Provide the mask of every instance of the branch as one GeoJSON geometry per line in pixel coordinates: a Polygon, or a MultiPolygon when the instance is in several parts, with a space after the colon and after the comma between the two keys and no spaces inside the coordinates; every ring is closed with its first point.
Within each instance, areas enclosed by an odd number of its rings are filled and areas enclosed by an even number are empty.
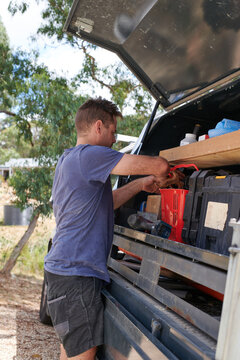
{"type": "Polygon", "coordinates": [[[39,217],[39,213],[37,213],[32,219],[26,231],[14,248],[11,253],[9,258],[0,272],[0,273],[6,276],[9,276],[11,271],[16,263],[19,256],[20,255],[23,248],[26,244],[33,232],[36,226],[39,217]]]}
{"type": "Polygon", "coordinates": [[[132,90],[139,88],[142,88],[142,85],[141,84],[137,84],[133,86],[132,90]]]}
{"type": "MultiPolygon", "coordinates": [[[[17,116],[17,114],[7,110],[1,110],[0,108],[0,113],[5,113],[7,115],[13,116],[17,116]]],[[[27,126],[30,133],[31,131],[31,126],[29,122],[27,120],[27,126]]],[[[29,139],[31,146],[34,147],[34,143],[33,143],[32,139],[29,139]]]]}
{"type": "MultiPolygon", "coordinates": [[[[32,134],[31,130],[31,126],[29,122],[27,120],[27,125],[30,133],[32,134]]],[[[32,140],[32,136],[31,139],[29,139],[31,146],[34,147],[34,144],[32,140]]]]}
{"type": "Polygon", "coordinates": [[[86,47],[85,47],[82,42],[81,48],[83,51],[86,57],[90,59],[91,69],[91,77],[101,85],[107,87],[112,93],[113,91],[113,87],[105,83],[101,80],[96,77],[95,66],[95,58],[88,53],[86,47]]]}
{"type": "Polygon", "coordinates": [[[6,110],[1,110],[0,108],[0,113],[5,113],[6,115],[15,116],[16,116],[16,114],[6,110]]]}

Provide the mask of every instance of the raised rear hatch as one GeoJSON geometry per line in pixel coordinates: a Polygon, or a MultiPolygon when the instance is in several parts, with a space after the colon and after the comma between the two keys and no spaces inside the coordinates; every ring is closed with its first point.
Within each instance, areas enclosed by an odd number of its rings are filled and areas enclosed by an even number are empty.
{"type": "Polygon", "coordinates": [[[239,77],[240,59],[240,1],[232,0],[219,1],[215,0],[136,0],[132,1],[122,0],[115,1],[109,0],[100,1],[92,0],[75,0],[73,4],[65,25],[64,30],[73,35],[107,49],[116,53],[152,94],[155,99],[160,99],[163,106],[168,107],[178,101],[184,102],[191,93],[191,99],[198,97],[200,92],[214,89],[229,83],[239,77]]]}

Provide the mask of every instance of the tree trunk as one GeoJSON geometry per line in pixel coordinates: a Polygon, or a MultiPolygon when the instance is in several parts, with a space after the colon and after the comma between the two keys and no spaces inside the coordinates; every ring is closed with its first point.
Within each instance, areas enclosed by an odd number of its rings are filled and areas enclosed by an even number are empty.
{"type": "Polygon", "coordinates": [[[34,216],[29,225],[28,228],[22,237],[13,250],[9,258],[5,264],[3,268],[0,272],[2,274],[6,276],[9,276],[11,272],[11,271],[15,265],[18,258],[23,248],[29,239],[33,232],[35,228],[39,217],[39,213],[34,216]]]}

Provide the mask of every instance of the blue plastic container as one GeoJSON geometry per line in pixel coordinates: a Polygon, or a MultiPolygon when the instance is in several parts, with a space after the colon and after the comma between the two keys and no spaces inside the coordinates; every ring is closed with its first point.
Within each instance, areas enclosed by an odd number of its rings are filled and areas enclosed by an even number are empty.
{"type": "Polygon", "coordinates": [[[208,131],[208,133],[209,137],[213,137],[225,134],[231,132],[236,131],[240,129],[240,122],[228,119],[223,119],[222,121],[218,122],[215,128],[208,131]]]}

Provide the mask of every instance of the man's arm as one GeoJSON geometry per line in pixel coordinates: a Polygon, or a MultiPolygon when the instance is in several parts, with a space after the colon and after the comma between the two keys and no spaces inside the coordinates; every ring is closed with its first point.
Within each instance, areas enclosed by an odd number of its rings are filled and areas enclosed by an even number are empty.
{"type": "Polygon", "coordinates": [[[156,157],[141,155],[136,155],[124,154],[124,155],[114,168],[112,169],[111,173],[117,175],[154,175],[161,178],[165,179],[168,174],[170,169],[167,160],[161,157],[157,156],[156,157]]]}
{"type": "Polygon", "coordinates": [[[135,195],[141,191],[146,191],[152,193],[156,192],[159,193],[159,188],[164,181],[166,180],[170,169],[167,160],[161,157],[155,157],[140,155],[135,155],[125,154],[122,158],[112,170],[111,174],[120,175],[151,175],[149,176],[137,179],[113,191],[113,197],[114,209],[116,209],[126,202],[135,195]]]}
{"type": "Polygon", "coordinates": [[[152,193],[160,193],[159,191],[159,187],[156,182],[156,177],[154,176],[148,176],[146,177],[145,177],[134,180],[127,184],[113,191],[113,198],[114,210],[118,208],[126,202],[135,195],[141,191],[144,191],[152,193]]]}
{"type": "Polygon", "coordinates": [[[172,185],[177,185],[178,188],[183,186],[183,181],[184,175],[176,170],[169,175],[170,169],[168,161],[161,157],[155,157],[140,155],[133,155],[125,154],[113,169],[111,173],[118,175],[150,175],[150,176],[139,178],[113,191],[114,210],[118,208],[132,197],[141,191],[144,191],[152,193],[160,193],[160,189],[172,185]]]}

